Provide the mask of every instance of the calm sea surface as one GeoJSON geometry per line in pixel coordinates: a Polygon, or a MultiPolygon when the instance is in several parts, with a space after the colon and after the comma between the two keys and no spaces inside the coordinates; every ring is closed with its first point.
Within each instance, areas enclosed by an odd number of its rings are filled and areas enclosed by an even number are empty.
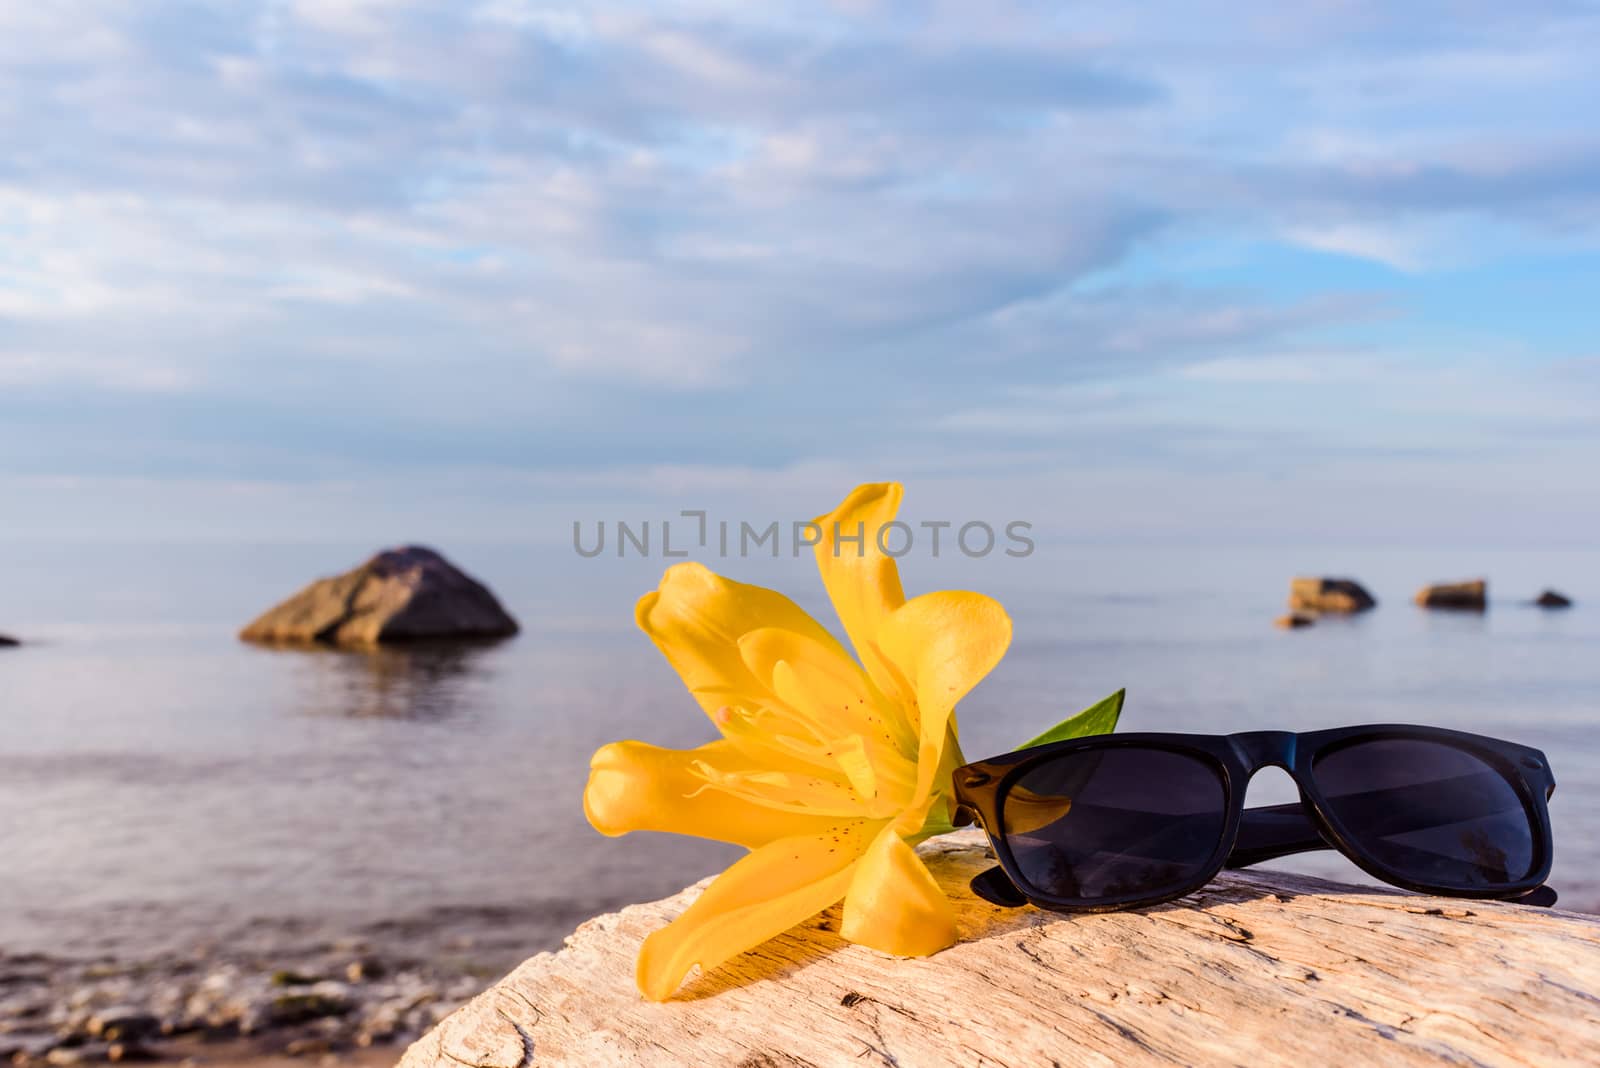
{"type": "MultiPolygon", "coordinates": [[[[477,947],[491,968],[551,946],[588,914],[671,892],[725,864],[734,849],[659,835],[604,839],[586,826],[579,803],[590,753],[623,736],[686,747],[711,738],[709,727],[650,644],[632,629],[632,600],[655,583],[661,561],[580,560],[570,552],[499,546],[441,547],[494,588],[526,628],[518,639],[488,649],[362,653],[268,651],[237,643],[236,628],[310,579],[356,564],[372,546],[9,546],[0,551],[0,628],[33,644],[0,652],[0,950],[134,959],[221,940],[360,936],[477,947]]],[[[1042,547],[1028,560],[906,561],[906,588],[975,587],[1002,598],[1016,621],[1016,642],[1003,665],[959,710],[968,756],[996,754],[1122,685],[1130,689],[1123,729],[1226,731],[1388,721],[1432,723],[1509,737],[1545,748],[1555,767],[1556,886],[1573,907],[1600,908],[1600,553],[1042,547]],[[1296,571],[1354,574],[1381,599],[1376,612],[1287,634],[1270,626],[1296,571]],[[1428,613],[1408,604],[1418,584],[1486,573],[1496,602],[1484,616],[1428,613]],[[1518,604],[1550,584],[1578,599],[1577,609],[1547,614],[1518,604]]],[[[827,613],[814,573],[800,563],[747,560],[720,567],[737,578],[778,586],[815,611],[827,613]]],[[[1271,770],[1255,780],[1252,803],[1290,799],[1287,776],[1271,770]]],[[[1299,869],[1356,879],[1356,869],[1335,856],[1304,859],[1299,869]]]]}

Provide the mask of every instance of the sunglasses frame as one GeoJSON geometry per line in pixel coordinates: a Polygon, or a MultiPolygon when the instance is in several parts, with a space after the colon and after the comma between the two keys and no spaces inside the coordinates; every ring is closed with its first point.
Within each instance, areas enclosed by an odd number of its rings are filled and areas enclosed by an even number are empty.
{"type": "Polygon", "coordinates": [[[1244,864],[1317,848],[1335,848],[1373,877],[1397,887],[1438,896],[1486,899],[1514,899],[1540,887],[1549,876],[1554,851],[1547,803],[1556,783],[1543,752],[1515,743],[1443,728],[1400,724],[1374,724],[1306,732],[1256,731],[1227,735],[1168,733],[1131,733],[1088,736],[1025,749],[958,767],[953,773],[956,826],[965,826],[975,819],[983,825],[1001,869],[1020,895],[1037,907],[1066,912],[1105,912],[1157,904],[1180,898],[1206,885],[1230,863],[1247,813],[1280,814],[1286,809],[1303,808],[1322,841],[1261,850],[1244,864]],[[1112,748],[1158,749],[1178,752],[1207,761],[1217,769],[1224,790],[1225,822],[1215,850],[1194,878],[1159,893],[1085,899],[1051,896],[1028,884],[1013,856],[1000,816],[1007,791],[1026,772],[1065,753],[1112,748]],[[1408,739],[1440,743],[1472,754],[1500,773],[1515,790],[1532,819],[1533,864],[1528,877],[1490,890],[1419,883],[1371,857],[1341,824],[1317,786],[1311,770],[1319,756],[1348,745],[1388,739],[1408,739]],[[1246,783],[1257,771],[1276,766],[1290,773],[1301,795],[1300,805],[1244,809],[1246,783]]]}

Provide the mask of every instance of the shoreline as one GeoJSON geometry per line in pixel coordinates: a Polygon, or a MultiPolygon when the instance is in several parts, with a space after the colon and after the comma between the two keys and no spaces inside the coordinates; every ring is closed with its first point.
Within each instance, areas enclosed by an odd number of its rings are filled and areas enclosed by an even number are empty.
{"type": "Polygon", "coordinates": [[[500,976],[500,971],[465,968],[393,954],[378,954],[354,944],[334,943],[299,951],[209,951],[130,962],[69,960],[38,953],[0,954],[0,1064],[65,1066],[113,1062],[160,1062],[233,1065],[330,1063],[391,1064],[403,1048],[500,976]]]}

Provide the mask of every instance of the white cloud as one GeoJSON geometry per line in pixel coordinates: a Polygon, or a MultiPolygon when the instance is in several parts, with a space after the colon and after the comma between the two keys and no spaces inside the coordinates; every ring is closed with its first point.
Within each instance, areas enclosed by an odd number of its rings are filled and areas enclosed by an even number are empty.
{"type": "Polygon", "coordinates": [[[1286,233],[1287,240],[1307,248],[1368,259],[1406,272],[1419,271],[1430,264],[1430,239],[1426,236],[1417,234],[1414,228],[1397,227],[1392,223],[1387,227],[1380,224],[1344,223],[1329,226],[1292,229],[1286,233]]]}
{"type": "MultiPolygon", "coordinates": [[[[358,473],[422,463],[613,470],[649,449],[663,469],[780,468],[835,463],[846,450],[928,470],[1068,463],[1063,440],[1108,462],[1170,466],[1208,449],[1218,471],[1270,438],[1284,457],[1338,444],[1339,425],[1309,409],[1280,412],[1274,391],[1436,389],[1385,342],[1328,342],[1328,332],[1450,332],[1448,318],[1367,288],[1255,276],[1182,247],[1289,245],[1390,265],[1423,282],[1440,269],[1600,248],[1600,142],[1570,101],[1593,95],[1596,20],[1557,3],[1443,19],[1440,8],[1378,5],[1234,6],[1211,18],[1188,6],[1059,14],[1030,5],[940,6],[911,20],[895,5],[583,5],[276,0],[250,4],[10,4],[0,13],[0,379],[10,397],[0,444],[24,442],[31,465],[112,475],[134,461],[177,474],[234,464],[292,478],[326,465],[358,473]],[[974,453],[973,441],[1011,437],[1029,444],[974,453]]],[[[1505,363],[1503,375],[1467,371],[1428,418],[1442,448],[1480,444],[1490,432],[1449,422],[1451,410],[1519,418],[1572,409],[1527,367],[1554,355],[1456,335],[1430,361],[1505,363]]],[[[1422,397],[1361,442],[1411,447],[1422,397]]]]}

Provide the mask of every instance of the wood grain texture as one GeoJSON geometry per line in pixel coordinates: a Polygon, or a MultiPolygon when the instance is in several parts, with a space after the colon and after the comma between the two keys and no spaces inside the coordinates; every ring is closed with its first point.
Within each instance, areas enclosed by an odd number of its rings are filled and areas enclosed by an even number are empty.
{"type": "Polygon", "coordinates": [[[1341,885],[1273,872],[1231,873],[1182,901],[1135,912],[1074,917],[990,906],[966,891],[966,880],[989,864],[981,835],[964,831],[923,845],[930,867],[957,903],[962,942],[931,959],[899,960],[839,940],[837,907],[712,973],[694,978],[666,1005],[643,1002],[632,983],[634,958],[640,939],[685,908],[706,884],[582,924],[559,952],[536,955],[409,1048],[401,1068],[518,1068],[523,1065],[868,1066],[872,1067],[1197,1064],[1408,1065],[1593,1065],[1600,1062],[1600,917],[1495,903],[1449,900],[1341,885]]]}

